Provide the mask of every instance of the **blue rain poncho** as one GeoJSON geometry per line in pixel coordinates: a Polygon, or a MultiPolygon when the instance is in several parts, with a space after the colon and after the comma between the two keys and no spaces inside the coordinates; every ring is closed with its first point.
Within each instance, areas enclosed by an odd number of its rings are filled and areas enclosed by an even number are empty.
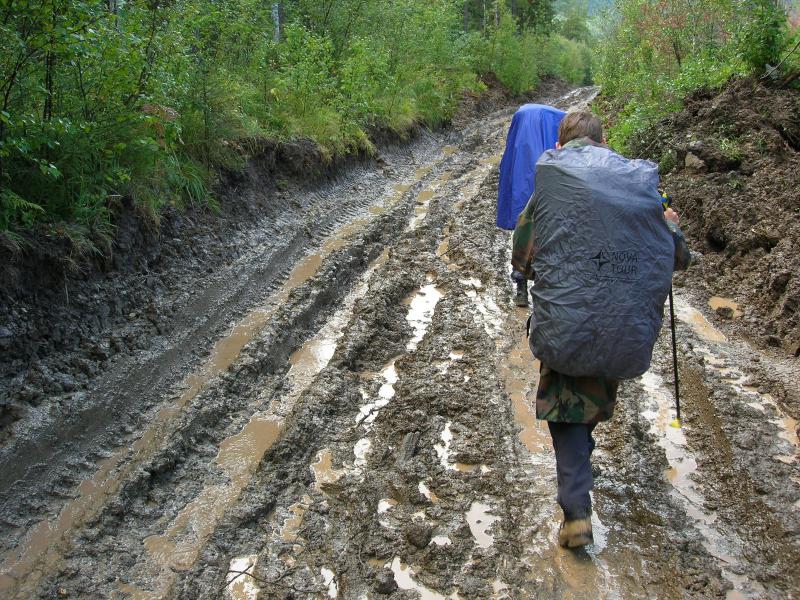
{"type": "Polygon", "coordinates": [[[505,149],[500,165],[500,172],[497,211],[497,227],[513,231],[519,215],[527,204],[534,190],[535,164],[544,151],[555,148],[558,137],[558,128],[562,119],[566,113],[550,106],[538,104],[525,104],[514,114],[509,130],[505,149]]]}

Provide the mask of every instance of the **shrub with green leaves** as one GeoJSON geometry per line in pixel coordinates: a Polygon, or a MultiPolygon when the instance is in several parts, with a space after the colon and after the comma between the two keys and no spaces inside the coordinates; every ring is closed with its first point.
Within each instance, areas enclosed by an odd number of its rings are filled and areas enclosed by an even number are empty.
{"type": "MultiPolygon", "coordinates": [[[[108,239],[111,210],[120,197],[128,197],[156,219],[162,205],[215,204],[211,192],[219,169],[240,169],[262,140],[312,139],[328,159],[339,153],[373,151],[367,132],[384,127],[405,136],[417,123],[435,127],[451,119],[465,90],[480,90],[480,77],[492,71],[514,93],[534,88],[542,74],[557,74],[576,84],[587,80],[589,62],[584,41],[554,35],[552,2],[522,3],[509,0],[293,0],[281,2],[281,29],[276,31],[272,3],[261,0],[121,0],[109,3],[92,0],[0,0],[0,231],[20,230],[43,222],[90,241],[108,239]]],[[[578,16],[563,31],[585,33],[578,16]]]]}
{"type": "Polygon", "coordinates": [[[733,77],[763,73],[767,65],[776,63],[787,45],[786,13],[771,0],[617,0],[615,7],[604,16],[602,42],[598,47],[594,73],[617,114],[609,136],[610,143],[621,151],[627,151],[638,133],[668,113],[681,108],[682,100],[689,92],[701,88],[718,88],[733,77]]]}
{"type": "Polygon", "coordinates": [[[549,36],[542,46],[541,57],[541,69],[543,73],[556,75],[571,83],[578,85],[588,84],[592,82],[592,62],[591,51],[585,43],[576,41],[557,34],[549,36]]]}

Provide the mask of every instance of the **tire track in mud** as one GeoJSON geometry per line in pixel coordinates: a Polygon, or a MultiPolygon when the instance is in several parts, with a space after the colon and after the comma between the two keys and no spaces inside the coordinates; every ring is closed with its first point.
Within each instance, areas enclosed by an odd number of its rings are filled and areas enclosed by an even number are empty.
{"type": "MultiPolygon", "coordinates": [[[[395,324],[428,325],[421,340],[410,331],[387,353],[385,339],[372,336],[359,361],[335,358],[316,381],[323,386],[347,367],[349,409],[304,439],[315,446],[290,471],[306,471],[301,486],[280,486],[280,471],[287,468],[285,453],[265,461],[257,472],[253,495],[241,498],[256,522],[236,521],[218,531],[202,566],[184,577],[181,597],[210,596],[235,575],[228,592],[231,597],[245,597],[261,584],[270,596],[287,597],[293,595],[359,597],[410,590],[426,598],[463,597],[594,597],[598,590],[607,597],[665,597],[680,587],[673,562],[655,560],[644,576],[624,570],[640,563],[629,558],[638,548],[629,536],[622,536],[614,553],[597,546],[594,556],[579,557],[555,547],[554,467],[546,433],[523,431],[529,450],[517,436],[515,421],[526,421],[522,406],[514,416],[515,395],[530,390],[534,383],[515,371],[523,359],[504,371],[503,362],[510,353],[519,357],[524,315],[510,307],[506,290],[507,236],[494,229],[492,219],[496,180],[496,152],[488,152],[483,161],[461,176],[449,178],[451,192],[435,196],[415,240],[393,248],[392,259],[375,272],[369,298],[355,310],[361,326],[344,338],[395,324]],[[414,281],[414,293],[390,286],[397,279],[414,281]],[[415,317],[415,302],[429,303],[426,319],[415,317]],[[245,564],[258,580],[227,571],[245,564]],[[391,314],[372,310],[375,306],[395,305],[391,314]]],[[[709,559],[697,543],[698,556],[686,559],[698,571],[708,567],[709,559]]],[[[310,396],[309,403],[330,403],[330,389],[310,396]]],[[[673,542],[664,532],[648,532],[657,543],[673,542]]],[[[660,501],[674,509],[664,488],[660,501]]]]}
{"type": "MultiPolygon", "coordinates": [[[[447,238],[436,237],[438,253],[445,261],[420,253],[420,246],[435,247],[423,237],[410,247],[419,262],[400,270],[394,265],[383,265],[390,278],[404,277],[416,280],[420,291],[410,301],[411,322],[415,299],[428,297],[436,285],[438,301],[427,332],[416,349],[414,337],[405,354],[367,365],[359,381],[380,375],[371,392],[358,389],[364,403],[354,421],[333,423],[342,434],[329,433],[332,443],[318,450],[314,462],[300,465],[320,475],[317,487],[310,481],[257,525],[266,538],[242,544],[243,555],[231,562],[257,568],[259,580],[281,580],[269,593],[300,592],[358,597],[373,590],[390,591],[397,585],[436,599],[458,590],[463,597],[516,594],[522,589],[542,591],[542,581],[526,582],[525,568],[542,569],[548,559],[525,565],[518,560],[521,543],[517,506],[507,504],[530,500],[533,485],[552,506],[553,484],[552,458],[539,458],[543,468],[525,475],[523,464],[538,462],[520,456],[513,417],[496,370],[496,361],[509,352],[503,340],[509,309],[500,307],[494,297],[505,297],[506,238],[494,230],[490,218],[496,181],[483,182],[488,172],[472,174],[480,183],[480,198],[459,198],[453,203],[459,223],[428,217],[427,225],[447,238]],[[376,406],[381,410],[365,432],[364,415],[374,416],[376,406]],[[515,474],[528,485],[508,487],[515,474]]],[[[551,595],[560,598],[580,565],[568,562],[572,554],[564,553],[558,573],[551,574],[551,595]]],[[[186,579],[185,598],[201,593],[200,577],[220,580],[224,572],[210,570],[210,562],[186,579]]],[[[259,490],[274,485],[274,475],[285,463],[268,463],[259,490]]],[[[229,545],[231,533],[227,528],[218,541],[217,548],[229,545]]],[[[593,589],[579,582],[576,597],[593,589]]],[[[490,166],[496,165],[496,153],[485,161],[490,166]]],[[[451,211],[445,199],[441,212],[451,211]]],[[[512,315],[518,330],[520,314],[512,315]]],[[[371,294],[370,302],[385,303],[371,294]]],[[[455,180],[462,193],[467,186],[455,180]]],[[[383,319],[369,328],[381,328],[383,319]]]]}
{"type": "MultiPolygon", "coordinates": [[[[750,346],[747,342],[731,339],[715,327],[690,302],[702,307],[703,298],[692,298],[691,289],[676,296],[681,344],[681,374],[686,401],[684,435],[660,437],[670,459],[667,475],[702,535],[704,545],[719,562],[726,580],[732,584],[731,598],[796,597],[800,586],[800,575],[795,567],[800,556],[800,473],[797,424],[772,395],[785,393],[793,376],[775,379],[782,370],[782,362],[750,346]]],[[[662,389],[656,393],[672,401],[672,395],[662,389]]],[[[716,298],[707,302],[712,307],[716,298]]]]}
{"type": "MultiPolygon", "coordinates": [[[[177,431],[188,438],[187,429],[210,426],[196,412],[203,399],[196,397],[207,385],[221,387],[215,376],[222,374],[223,381],[229,374],[228,369],[236,362],[236,371],[243,371],[239,353],[254,333],[273,321],[297,321],[292,329],[285,329],[273,334],[275,347],[266,367],[280,372],[289,354],[318,323],[346,291],[352,280],[392,233],[406,222],[411,200],[408,194],[420,176],[412,171],[405,183],[384,185],[390,192],[376,199],[367,196],[341,206],[335,220],[347,223],[337,231],[339,237],[329,238],[318,253],[310,255],[292,271],[285,274],[282,289],[271,283],[267,290],[277,291],[268,304],[249,313],[216,345],[205,365],[187,379],[169,403],[152,418],[146,430],[131,447],[123,446],[101,462],[99,471],[66,495],[67,501],[54,520],[41,522],[28,531],[18,547],[11,546],[0,571],[0,589],[6,591],[14,586],[13,579],[22,577],[42,559],[48,562],[58,558],[61,538],[114,498],[121,483],[127,486],[141,478],[142,465],[157,464],[149,470],[171,469],[171,460],[184,461],[183,449],[161,447],[177,431]],[[291,303],[288,294],[299,287],[303,288],[297,301],[291,303]],[[330,254],[329,264],[320,270],[322,258],[330,254]],[[318,289],[305,289],[306,280],[312,280],[318,289]],[[357,209],[358,203],[370,205],[369,211],[357,209]],[[182,418],[185,412],[192,415],[188,425],[182,418]],[[318,285],[323,276],[331,283],[318,285]],[[158,462],[167,462],[167,467],[159,467],[158,462]]],[[[242,273],[251,275],[248,265],[254,260],[251,256],[242,260],[242,273]]],[[[303,234],[319,237],[332,230],[327,224],[320,231],[303,234]]],[[[26,502],[26,496],[12,496],[13,488],[4,493],[15,501],[26,502]]],[[[430,156],[429,144],[423,144],[422,156],[430,156]]],[[[325,223],[324,211],[317,210],[320,225],[325,223]]],[[[122,395],[132,391],[122,386],[122,395]]],[[[323,191],[321,197],[327,198],[329,192],[323,191]]],[[[358,190],[369,189],[358,184],[358,190]]],[[[237,283],[233,293],[241,286],[237,283]]],[[[134,386],[134,393],[141,388],[134,386]]]]}
{"type": "MultiPolygon", "coordinates": [[[[229,429],[236,430],[241,424],[242,416],[236,414],[244,402],[227,398],[218,407],[206,408],[210,400],[224,388],[222,395],[245,392],[231,381],[234,373],[241,375],[254,370],[252,356],[236,356],[250,329],[256,329],[267,319],[257,311],[240,324],[241,329],[226,338],[215,357],[223,359],[216,366],[211,359],[211,372],[199,374],[199,382],[187,382],[188,388],[182,400],[188,406],[180,413],[180,406],[166,406],[155,418],[156,437],[147,433],[133,450],[134,456],[112,456],[97,480],[88,479],[76,491],[79,497],[70,499],[59,515],[65,519],[42,523],[37,533],[6,554],[2,582],[4,589],[14,587],[13,577],[25,578],[26,590],[35,589],[35,579],[57,565],[73,529],[99,509],[101,513],[84,532],[88,545],[96,546],[98,521],[113,522],[123,515],[132,522],[130,507],[145,492],[149,497],[151,489],[172,486],[197,467],[196,462],[208,462],[218,452],[216,448],[229,429]],[[206,390],[195,396],[204,380],[217,369],[224,371],[234,359],[235,364],[218,378],[212,378],[206,390]],[[34,576],[24,574],[33,568],[34,576]]],[[[373,250],[377,241],[391,237],[394,228],[378,222],[355,246],[360,257],[356,260],[349,245],[342,253],[346,260],[331,259],[309,283],[321,287],[303,307],[304,297],[296,302],[291,296],[287,303],[296,310],[282,309],[272,321],[294,322],[294,330],[276,332],[268,345],[272,351],[260,368],[278,372],[277,381],[269,382],[279,390],[287,384],[280,379],[287,354],[301,342],[307,332],[311,332],[327,314],[326,308],[334,305],[359,271],[365,248],[373,250]]],[[[151,496],[147,509],[141,513],[151,520],[159,513],[178,512],[169,506],[163,511],[152,507],[159,503],[151,496]]],[[[369,214],[380,219],[393,203],[373,202],[369,214]]],[[[343,235],[357,234],[366,224],[359,218],[343,231],[343,235]]],[[[193,491],[176,490],[174,503],[178,504],[193,496],[193,491]]],[[[416,172],[415,179],[426,177],[433,164],[416,172]]],[[[301,276],[298,282],[303,297],[309,295],[301,276]]],[[[397,186],[401,193],[407,192],[411,185],[404,183],[397,186]]],[[[217,478],[224,478],[226,474],[213,469],[217,478]]],[[[411,197],[407,194],[402,206],[408,205],[411,197]]],[[[319,266],[319,261],[308,269],[309,273],[319,266]]],[[[354,185],[354,191],[365,189],[360,185],[354,185]]],[[[268,389],[260,397],[270,396],[268,389]]],[[[88,553],[98,555],[93,547],[88,553]]],[[[343,210],[345,216],[353,211],[343,210]]],[[[395,216],[400,213],[388,211],[395,216]]]]}
{"type": "MultiPolygon", "coordinates": [[[[193,397],[147,456],[134,461],[104,506],[37,576],[16,597],[221,598],[405,598],[689,598],[792,597],[796,582],[798,484],[796,439],[777,402],[749,388],[748,349],[702,337],[709,332],[692,316],[689,293],[681,296],[683,322],[679,324],[687,417],[679,438],[665,428],[670,409],[668,337],[659,340],[651,374],[623,385],[616,417],[596,430],[595,544],[582,553],[562,550],[555,545],[560,514],[555,503],[555,468],[547,429],[532,417],[536,373],[523,333],[527,313],[511,306],[508,276],[508,235],[494,228],[497,167],[511,111],[467,128],[457,146],[445,146],[436,161],[417,172],[418,182],[370,210],[372,215],[333,234],[326,256],[311,256],[289,275],[289,284],[224,370],[193,397]],[[766,443],[768,452],[752,452],[766,443]]],[[[583,102],[593,91],[584,89],[560,100],[563,106],[583,102]]]]}
{"type": "MultiPolygon", "coordinates": [[[[639,408],[648,401],[641,383],[632,382],[623,395],[625,407],[601,442],[599,461],[604,466],[596,494],[598,543],[584,556],[555,548],[554,468],[546,435],[530,424],[517,397],[535,386],[509,375],[523,365],[519,333],[510,344],[499,339],[510,330],[518,331],[524,316],[513,313],[505,299],[503,271],[508,256],[490,221],[437,223],[427,217],[444,235],[437,248],[439,255],[452,256],[451,248],[461,249],[461,262],[446,258],[446,270],[429,256],[419,256],[424,265],[408,265],[400,274],[420,281],[420,293],[433,284],[441,295],[425,336],[414,352],[368,367],[368,375],[383,373],[371,394],[359,390],[365,402],[375,395],[386,400],[369,402],[359,410],[355,425],[339,422],[309,468],[318,477],[258,520],[257,533],[239,523],[221,532],[205,566],[184,579],[183,597],[199,596],[211,589],[200,580],[224,583],[227,569],[244,564],[260,581],[239,572],[250,592],[228,588],[230,597],[246,597],[260,585],[272,596],[308,595],[358,597],[412,590],[424,597],[737,597],[728,587],[743,581],[722,575],[723,557],[708,541],[661,472],[669,465],[639,408]],[[488,357],[500,358],[500,373],[523,430],[520,442],[515,442],[512,412],[501,391],[502,386],[488,357]],[[382,410],[373,420],[375,430],[358,430],[359,417],[374,416],[377,405],[382,410]],[[225,551],[232,538],[243,554],[240,558],[225,551]],[[474,277],[459,277],[458,272],[481,273],[487,284],[474,277]],[[504,370],[502,357],[508,355],[511,368],[504,370]],[[466,256],[489,259],[482,265],[466,256]],[[391,383],[391,393],[380,392],[391,383]]],[[[456,214],[491,215],[495,182],[487,182],[480,202],[453,201],[451,210],[456,214]]],[[[395,266],[385,266],[390,278],[397,275],[395,266]]],[[[270,462],[264,470],[280,469],[280,463],[270,462]]],[[[413,247],[433,246],[423,238],[413,247]]]]}
{"type": "MultiPolygon", "coordinates": [[[[207,277],[194,274],[190,281],[180,281],[165,295],[164,304],[169,307],[171,334],[148,339],[138,328],[149,307],[129,314],[132,322],[114,334],[150,343],[132,356],[117,355],[106,364],[89,391],[57,397],[30,410],[26,417],[15,424],[15,438],[0,449],[0,551],[5,552],[19,543],[25,532],[43,518],[60,512],[66,500],[75,495],[75,488],[114,452],[128,437],[147,425],[164,400],[181,381],[189,368],[200,365],[216,339],[225,336],[232,323],[251,307],[262,304],[281,288],[293,265],[309,247],[319,246],[339,225],[364,216],[376,200],[391,195],[397,180],[407,185],[419,178],[413,174],[419,162],[433,158],[442,140],[425,133],[411,146],[388,149],[382,169],[354,167],[336,180],[312,192],[300,193],[290,201],[280,199],[281,212],[266,215],[248,231],[240,232],[230,243],[242,249],[237,259],[207,277]]],[[[200,265],[192,262],[189,270],[200,265]]],[[[256,194],[248,188],[243,193],[256,194]]]]}

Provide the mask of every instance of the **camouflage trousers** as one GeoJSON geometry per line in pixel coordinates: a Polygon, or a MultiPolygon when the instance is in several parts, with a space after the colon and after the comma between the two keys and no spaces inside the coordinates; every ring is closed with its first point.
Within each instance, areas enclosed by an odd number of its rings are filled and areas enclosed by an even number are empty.
{"type": "Polygon", "coordinates": [[[612,418],[618,389],[618,381],[601,377],[573,377],[559,373],[542,364],[540,370],[540,376],[536,400],[536,413],[538,419],[562,423],[595,424],[612,418]]]}

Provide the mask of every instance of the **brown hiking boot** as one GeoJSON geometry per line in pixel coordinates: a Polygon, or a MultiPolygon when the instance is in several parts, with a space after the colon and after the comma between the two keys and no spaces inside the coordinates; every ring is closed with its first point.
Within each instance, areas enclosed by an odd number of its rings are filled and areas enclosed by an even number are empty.
{"type": "Polygon", "coordinates": [[[564,548],[568,548],[572,549],[584,546],[593,543],[593,538],[591,520],[590,516],[585,518],[572,520],[563,520],[559,532],[559,545],[564,548]]]}

